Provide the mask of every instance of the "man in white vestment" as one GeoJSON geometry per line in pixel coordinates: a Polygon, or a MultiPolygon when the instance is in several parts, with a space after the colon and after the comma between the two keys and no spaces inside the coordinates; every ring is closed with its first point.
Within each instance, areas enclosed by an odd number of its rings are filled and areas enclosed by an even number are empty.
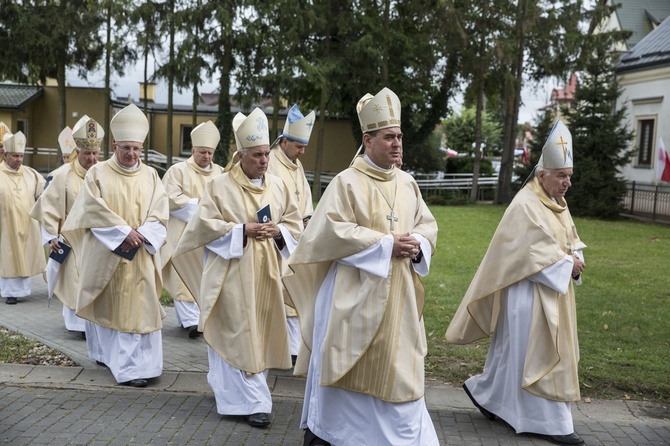
{"type": "Polygon", "coordinates": [[[74,204],[88,169],[98,162],[100,146],[104,136],[104,129],[95,120],[88,118],[88,120],[78,122],[74,128],[74,132],[66,126],[58,137],[61,148],[75,146],[71,160],[54,172],[50,182],[33,208],[30,215],[41,223],[43,244],[49,247],[51,254],[47,262],[46,274],[47,278],[49,298],[55,295],[63,303],[63,316],[66,328],[71,331],[78,332],[85,338],[85,320],[76,315],[77,291],[79,277],[74,256],[64,252],[70,247],[62,239],[62,227],[74,204]]]}
{"type": "Polygon", "coordinates": [[[565,199],[573,169],[573,151],[571,133],[559,119],[554,126],[544,147],[533,177],[517,194],[505,212],[475,276],[446,333],[447,341],[463,345],[493,334],[483,373],[469,378],[463,387],[475,406],[490,420],[502,419],[520,433],[532,433],[558,445],[581,445],[585,442],[574,433],[570,402],[580,400],[578,374],[579,349],[577,335],[575,299],[573,281],[580,285],[584,261],[582,251],[586,246],[579,238],[565,199]]]}
{"type": "Polygon", "coordinates": [[[291,363],[281,283],[280,257],[287,258],[302,228],[299,213],[292,196],[279,178],[266,173],[270,151],[267,117],[257,108],[242,121],[233,124],[237,141],[241,146],[236,155],[240,162],[206,184],[204,194],[193,217],[186,227],[173,256],[173,263],[181,276],[185,276],[182,268],[195,268],[199,264],[204,266],[200,288],[193,294],[200,308],[199,328],[208,344],[209,373],[208,382],[214,391],[218,414],[243,416],[249,425],[259,427],[269,426],[272,401],[266,378],[268,369],[291,369],[291,363]],[[190,257],[203,247],[204,254],[199,259],[190,257]]]}
{"type": "Polygon", "coordinates": [[[62,230],[63,235],[72,248],[80,275],[79,281],[76,314],[86,320],[86,334],[89,357],[108,367],[119,383],[136,387],[146,387],[149,379],[161,375],[163,364],[161,328],[165,313],[159,301],[162,290],[160,250],[165,240],[169,211],[167,194],[155,169],[143,164],[140,159],[149,125],[145,116],[137,106],[131,104],[120,111],[111,120],[110,127],[114,141],[114,154],[110,159],[95,165],[88,170],[79,193],[62,230]]]}
{"type": "MultiPolygon", "coordinates": [[[[291,194],[293,194],[305,227],[313,212],[313,206],[311,190],[299,157],[305,153],[315,121],[315,111],[310,112],[307,116],[303,116],[296,103],[289,110],[283,132],[271,147],[270,158],[267,172],[281,178],[291,194]]],[[[287,316],[287,321],[292,362],[295,363],[301,342],[301,337],[299,321],[295,309],[287,305],[285,308],[287,316]]],[[[282,269],[288,268],[284,261],[282,269]]]]}
{"type": "Polygon", "coordinates": [[[40,241],[40,230],[39,223],[31,218],[29,212],[43,191],[45,182],[43,176],[33,169],[23,165],[26,142],[26,136],[20,131],[15,134],[5,132],[3,139],[4,146],[3,163],[0,163],[0,295],[6,299],[6,304],[16,304],[19,298],[31,295],[31,276],[43,273],[45,266],[45,256],[40,241]]]}
{"type": "Polygon", "coordinates": [[[356,105],[363,136],[364,155],[356,157],[350,167],[335,177],[326,190],[289,261],[293,274],[283,279],[300,319],[303,340],[294,373],[307,375],[301,426],[305,430],[304,445],[438,445],[438,439],[424,400],[424,362],[427,346],[422,314],[425,300],[424,289],[419,276],[427,275],[437,239],[437,224],[424,202],[414,178],[394,167],[402,146],[399,98],[386,87],[374,96],[367,94],[356,105]]]}
{"type": "MultiPolygon", "coordinates": [[[[203,196],[205,184],[223,172],[223,168],[212,162],[215,150],[218,145],[220,138],[219,130],[211,120],[198,125],[191,131],[192,151],[192,156],[182,163],[175,164],[168,169],[163,178],[163,183],[169,198],[170,210],[170,218],[167,231],[167,240],[161,251],[161,257],[164,263],[162,271],[164,284],[173,299],[177,322],[188,331],[189,338],[196,338],[200,336],[198,329],[200,312],[194,297],[175,270],[170,260],[177,244],[187,224],[194,214],[198,203],[203,196]]],[[[192,277],[194,281],[199,285],[200,277],[192,277]]]]}

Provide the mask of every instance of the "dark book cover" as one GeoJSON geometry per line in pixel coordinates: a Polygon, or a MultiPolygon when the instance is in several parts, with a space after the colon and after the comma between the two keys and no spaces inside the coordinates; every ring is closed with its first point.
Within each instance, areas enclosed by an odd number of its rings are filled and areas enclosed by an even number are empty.
{"type": "Polygon", "coordinates": [[[127,252],[122,252],[121,249],[121,245],[119,245],[116,249],[112,251],[114,253],[118,255],[131,261],[132,261],[135,255],[138,251],[140,249],[141,245],[134,248],[127,252]]]}
{"type": "Polygon", "coordinates": [[[60,248],[58,251],[51,251],[48,257],[53,259],[58,263],[62,264],[71,250],[70,246],[61,241],[59,242],[60,248]]]}

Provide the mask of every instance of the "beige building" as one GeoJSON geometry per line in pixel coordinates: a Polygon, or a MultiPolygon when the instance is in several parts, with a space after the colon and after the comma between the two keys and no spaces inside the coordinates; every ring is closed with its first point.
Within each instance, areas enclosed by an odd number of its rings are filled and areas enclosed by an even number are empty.
{"type": "MultiPolygon", "coordinates": [[[[61,130],[58,126],[58,94],[56,85],[38,86],[34,85],[0,84],[0,119],[14,132],[21,130],[27,136],[26,164],[44,173],[51,171],[60,164],[57,139],[61,130]]],[[[350,121],[343,119],[327,119],[324,131],[324,151],[321,170],[336,173],[348,167],[357,147],[352,132],[350,121]]],[[[104,88],[68,87],[66,89],[66,125],[72,127],[85,113],[103,124],[104,114],[104,88]]],[[[154,88],[151,84],[148,89],[148,103],[147,112],[150,125],[150,130],[146,143],[149,149],[156,152],[149,160],[162,174],[166,167],[163,160],[167,145],[167,105],[152,101],[154,88]]],[[[193,128],[192,107],[188,105],[173,105],[172,153],[174,161],[190,156],[190,132],[193,128]]],[[[317,144],[319,132],[318,126],[313,133],[307,150],[301,160],[307,171],[315,170],[317,144]]],[[[208,105],[203,102],[198,107],[197,124],[209,120],[216,121],[217,105],[208,105]]],[[[117,98],[111,101],[111,116],[131,102],[117,98]]],[[[279,110],[279,130],[283,128],[287,110],[279,110]]],[[[272,108],[263,107],[271,122],[272,108]]],[[[141,110],[145,108],[141,99],[135,103],[141,110]]],[[[230,155],[234,150],[234,143],[231,143],[230,155]]],[[[233,114],[237,113],[238,109],[233,109],[233,114]]],[[[141,98],[143,89],[139,88],[141,98]]]]}

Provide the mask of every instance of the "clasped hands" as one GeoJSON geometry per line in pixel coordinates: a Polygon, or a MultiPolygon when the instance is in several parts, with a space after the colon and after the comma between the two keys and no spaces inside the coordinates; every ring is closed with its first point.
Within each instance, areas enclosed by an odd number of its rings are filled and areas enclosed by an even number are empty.
{"type": "Polygon", "coordinates": [[[398,258],[410,258],[415,259],[420,251],[420,242],[415,238],[406,233],[407,234],[393,234],[394,241],[393,246],[392,256],[398,258]]]}
{"type": "Polygon", "coordinates": [[[255,238],[257,240],[264,240],[272,238],[278,238],[281,234],[281,230],[274,222],[270,221],[265,223],[256,223],[258,222],[246,223],[244,226],[244,236],[255,238]]]}
{"type": "Polygon", "coordinates": [[[581,273],[585,267],[585,264],[581,258],[575,253],[572,254],[572,255],[574,262],[572,270],[572,276],[573,278],[577,278],[581,273]]]}
{"type": "Polygon", "coordinates": [[[128,252],[136,248],[145,242],[145,237],[134,229],[131,229],[130,233],[127,236],[124,241],[121,245],[121,252],[128,252]]]}

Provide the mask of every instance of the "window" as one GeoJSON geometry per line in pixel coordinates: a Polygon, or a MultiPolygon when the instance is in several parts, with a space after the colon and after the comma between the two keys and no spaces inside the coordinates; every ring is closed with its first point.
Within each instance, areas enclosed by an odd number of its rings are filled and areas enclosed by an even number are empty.
{"type": "Polygon", "coordinates": [[[27,140],[29,139],[29,121],[26,119],[17,119],[17,125],[16,132],[20,131],[25,135],[27,140]]]}
{"type": "Polygon", "coordinates": [[[638,131],[637,146],[638,150],[636,167],[646,167],[650,168],[652,163],[653,146],[654,136],[654,129],[655,119],[643,119],[638,121],[638,131]]]}
{"type": "Polygon", "coordinates": [[[180,132],[180,155],[188,157],[191,155],[192,146],[191,135],[191,131],[193,130],[193,126],[189,125],[182,125],[180,132]]]}

